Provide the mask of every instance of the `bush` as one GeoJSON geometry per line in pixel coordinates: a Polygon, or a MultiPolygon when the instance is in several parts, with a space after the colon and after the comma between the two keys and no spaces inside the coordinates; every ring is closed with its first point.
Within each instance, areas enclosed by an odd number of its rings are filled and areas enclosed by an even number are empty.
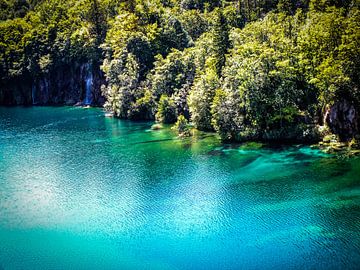
{"type": "Polygon", "coordinates": [[[189,136],[190,134],[190,130],[188,120],[182,115],[180,115],[177,120],[177,121],[173,127],[173,129],[177,131],[180,137],[181,136],[189,136]]]}

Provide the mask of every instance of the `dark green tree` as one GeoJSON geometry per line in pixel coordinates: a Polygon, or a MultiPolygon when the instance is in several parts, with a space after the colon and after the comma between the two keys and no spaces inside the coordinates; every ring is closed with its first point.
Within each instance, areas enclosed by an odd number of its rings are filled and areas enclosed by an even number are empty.
{"type": "Polygon", "coordinates": [[[214,42],[213,40],[214,51],[215,65],[216,71],[219,77],[221,76],[221,72],[226,60],[226,54],[230,44],[229,39],[229,31],[227,23],[221,9],[217,9],[215,12],[215,16],[213,32],[213,36],[214,42]]]}
{"type": "Polygon", "coordinates": [[[156,121],[160,123],[164,123],[166,124],[173,123],[176,121],[177,117],[176,106],[173,100],[166,95],[162,95],[160,99],[156,115],[156,121]]]}

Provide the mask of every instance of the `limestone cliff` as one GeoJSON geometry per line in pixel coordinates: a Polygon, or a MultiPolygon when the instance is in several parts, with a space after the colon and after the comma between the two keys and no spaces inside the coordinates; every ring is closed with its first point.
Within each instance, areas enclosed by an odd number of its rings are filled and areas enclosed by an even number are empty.
{"type": "Polygon", "coordinates": [[[101,105],[105,102],[100,90],[101,85],[105,83],[105,79],[99,67],[89,63],[76,63],[72,65],[63,65],[55,68],[50,72],[33,78],[29,74],[0,83],[0,105],[72,105],[76,104],[89,105],[101,105]]]}

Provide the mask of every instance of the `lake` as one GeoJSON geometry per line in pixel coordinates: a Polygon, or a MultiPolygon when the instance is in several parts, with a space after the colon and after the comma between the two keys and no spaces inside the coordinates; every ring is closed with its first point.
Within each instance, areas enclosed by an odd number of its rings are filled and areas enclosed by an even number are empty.
{"type": "Polygon", "coordinates": [[[261,147],[257,145],[222,144],[214,134],[202,134],[186,139],[180,139],[168,128],[156,131],[151,130],[152,123],[124,121],[105,117],[103,110],[72,107],[17,107],[13,108],[0,108],[0,269],[358,269],[360,262],[360,158],[340,158],[302,145],[261,147]]]}

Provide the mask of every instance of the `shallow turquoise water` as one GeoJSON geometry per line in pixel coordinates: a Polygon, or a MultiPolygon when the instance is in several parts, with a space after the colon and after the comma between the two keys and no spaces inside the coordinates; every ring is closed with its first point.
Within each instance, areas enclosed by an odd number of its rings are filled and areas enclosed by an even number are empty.
{"type": "Polygon", "coordinates": [[[36,108],[0,108],[0,269],[358,269],[360,262],[360,158],[346,159],[329,156],[305,146],[299,146],[255,149],[236,145],[221,145],[216,136],[210,134],[180,141],[170,130],[150,131],[151,123],[133,123],[104,117],[100,109],[34,107],[36,108]]]}

